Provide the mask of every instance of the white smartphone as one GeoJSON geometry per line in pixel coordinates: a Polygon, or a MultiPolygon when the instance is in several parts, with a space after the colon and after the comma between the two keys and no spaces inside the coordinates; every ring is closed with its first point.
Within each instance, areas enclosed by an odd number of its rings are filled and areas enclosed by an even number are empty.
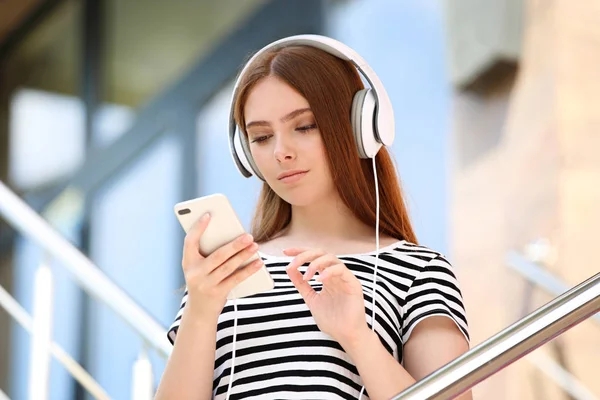
{"type": "MultiPolygon", "coordinates": [[[[227,197],[219,193],[177,203],[174,207],[175,214],[186,234],[198,219],[207,212],[211,214],[211,219],[205,231],[201,237],[199,245],[200,254],[206,257],[217,249],[245,233],[245,230],[227,197]]],[[[273,289],[275,283],[264,265],[258,271],[241,282],[229,293],[227,299],[241,298],[273,289]]],[[[252,257],[243,263],[240,268],[259,258],[256,252],[252,257]]]]}

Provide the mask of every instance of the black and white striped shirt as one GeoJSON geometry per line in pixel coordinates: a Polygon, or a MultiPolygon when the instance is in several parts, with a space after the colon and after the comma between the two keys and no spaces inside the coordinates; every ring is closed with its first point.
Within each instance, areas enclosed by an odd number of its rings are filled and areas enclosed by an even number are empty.
{"type": "MultiPolygon", "coordinates": [[[[293,257],[267,255],[260,253],[275,283],[273,290],[237,300],[237,336],[234,378],[230,399],[357,399],[362,386],[362,381],[353,362],[336,341],[319,330],[306,304],[286,274],[286,268],[293,257]]],[[[452,267],[443,255],[426,247],[401,241],[380,249],[377,277],[376,318],[375,330],[388,352],[402,363],[402,347],[419,321],[434,315],[447,316],[453,320],[469,341],[466,315],[458,282],[452,267]]],[[[233,302],[228,300],[218,320],[213,387],[213,399],[225,399],[230,377],[234,315],[233,302]]],[[[363,287],[366,317],[370,329],[375,252],[337,256],[359,279],[363,287]]],[[[175,319],[168,332],[169,339],[173,344],[187,298],[186,291],[175,319]]],[[[313,279],[309,282],[318,292],[323,285],[313,279]]],[[[298,269],[304,273],[308,263],[298,269]]],[[[362,398],[368,399],[366,389],[362,398]]]]}

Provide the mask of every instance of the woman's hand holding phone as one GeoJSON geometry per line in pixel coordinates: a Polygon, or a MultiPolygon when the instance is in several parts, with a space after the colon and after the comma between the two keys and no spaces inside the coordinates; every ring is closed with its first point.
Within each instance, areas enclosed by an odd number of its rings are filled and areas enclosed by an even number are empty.
{"type": "Polygon", "coordinates": [[[186,307],[191,309],[203,318],[218,318],[227,300],[228,293],[238,284],[259,270],[264,265],[260,258],[237,270],[240,266],[255,254],[258,248],[251,235],[244,234],[224,245],[205,257],[200,253],[199,242],[210,221],[210,216],[206,214],[196,221],[186,235],[184,242],[182,266],[188,292],[188,298],[186,307]]]}

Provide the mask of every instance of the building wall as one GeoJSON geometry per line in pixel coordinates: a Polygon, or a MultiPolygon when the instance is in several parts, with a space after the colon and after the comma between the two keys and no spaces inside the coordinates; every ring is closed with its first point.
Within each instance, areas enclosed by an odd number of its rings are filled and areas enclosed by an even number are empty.
{"type": "MultiPolygon", "coordinates": [[[[508,250],[523,250],[528,243],[538,238],[549,238],[553,250],[546,267],[572,287],[600,270],[592,255],[600,240],[595,230],[600,220],[600,211],[596,206],[600,200],[600,158],[596,155],[600,144],[600,115],[597,109],[600,87],[596,77],[600,60],[597,42],[600,37],[600,9],[595,1],[564,2],[531,1],[526,2],[526,23],[524,27],[523,52],[517,76],[483,94],[455,93],[455,145],[459,154],[475,147],[480,149],[466,163],[458,163],[454,171],[451,246],[463,271],[461,275],[470,319],[478,322],[473,327],[473,344],[477,344],[550,300],[551,296],[538,289],[530,290],[524,279],[507,268],[504,260],[508,250]]],[[[527,361],[539,354],[546,354],[561,362],[596,394],[600,394],[600,382],[596,379],[600,354],[599,327],[587,321],[476,387],[477,395],[487,399],[542,399],[565,398],[561,390],[527,361]]]]}

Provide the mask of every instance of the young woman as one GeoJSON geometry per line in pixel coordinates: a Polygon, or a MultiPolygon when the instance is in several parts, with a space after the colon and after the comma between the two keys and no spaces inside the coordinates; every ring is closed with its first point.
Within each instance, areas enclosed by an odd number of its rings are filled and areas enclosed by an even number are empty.
{"type": "MultiPolygon", "coordinates": [[[[210,221],[210,215],[199,220],[185,238],[182,263],[187,287],[180,310],[167,335],[174,346],[157,393],[157,399],[250,399],[388,399],[469,349],[468,327],[459,285],[451,265],[439,252],[417,244],[389,152],[382,146],[375,158],[380,199],[379,254],[376,250],[376,192],[372,160],[360,158],[351,120],[354,94],[364,88],[357,69],[351,63],[314,46],[288,45],[261,52],[244,70],[236,90],[233,114],[248,146],[252,161],[264,183],[253,222],[252,235],[244,235],[204,258],[198,253],[198,241],[210,221]],[[258,270],[264,264],[275,281],[275,289],[237,300],[237,314],[227,295],[234,286],[258,270]],[[237,315],[237,332],[234,369],[232,374],[233,322],[237,315]],[[238,266],[258,251],[262,258],[238,271],[238,266]],[[376,278],[375,327],[372,331],[372,307],[374,274],[376,278]]],[[[470,392],[460,398],[471,398],[470,392]]]]}

